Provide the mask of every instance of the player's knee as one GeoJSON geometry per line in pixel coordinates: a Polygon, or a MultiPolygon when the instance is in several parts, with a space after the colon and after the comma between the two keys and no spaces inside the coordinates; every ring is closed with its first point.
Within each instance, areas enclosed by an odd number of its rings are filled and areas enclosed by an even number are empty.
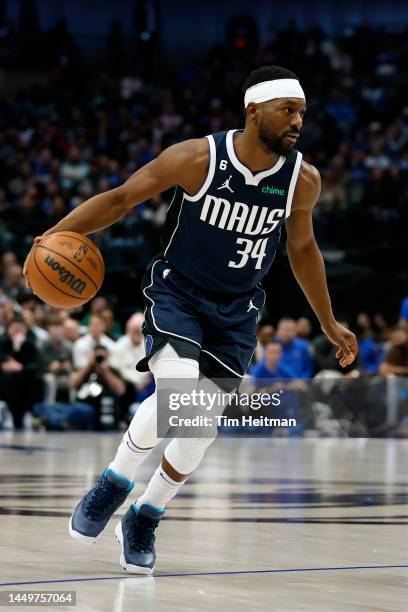
{"type": "Polygon", "coordinates": [[[174,348],[170,344],[166,344],[163,348],[152,356],[149,361],[149,367],[154,375],[155,379],[162,378],[170,379],[174,378],[178,379],[189,378],[199,379],[199,364],[196,360],[179,356],[174,348]]]}
{"type": "Polygon", "coordinates": [[[207,449],[215,439],[214,437],[210,438],[176,438],[172,440],[165,450],[164,455],[166,459],[175,470],[181,474],[189,474],[196,469],[202,460],[207,449]]]}

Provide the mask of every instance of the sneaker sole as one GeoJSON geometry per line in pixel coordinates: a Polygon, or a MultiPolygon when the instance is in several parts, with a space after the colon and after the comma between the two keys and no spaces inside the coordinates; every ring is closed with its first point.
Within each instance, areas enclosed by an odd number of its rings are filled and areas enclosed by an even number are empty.
{"type": "Polygon", "coordinates": [[[69,533],[71,537],[83,543],[88,544],[96,543],[97,539],[101,536],[102,532],[97,536],[96,537],[92,536],[87,536],[73,529],[72,524],[72,515],[69,522],[69,533]]]}
{"type": "Polygon", "coordinates": [[[120,557],[120,565],[126,572],[134,574],[150,575],[153,574],[155,565],[151,568],[142,566],[138,566],[131,564],[127,563],[124,556],[123,547],[123,537],[121,521],[117,525],[115,529],[115,533],[117,540],[121,546],[122,550],[120,557]]]}

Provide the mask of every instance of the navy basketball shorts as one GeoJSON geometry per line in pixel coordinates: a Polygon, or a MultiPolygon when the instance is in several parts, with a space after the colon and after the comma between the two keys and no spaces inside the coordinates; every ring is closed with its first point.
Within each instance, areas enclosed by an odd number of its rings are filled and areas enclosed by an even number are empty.
{"type": "Polygon", "coordinates": [[[144,325],[142,330],[145,337],[146,355],[137,365],[138,371],[147,371],[149,359],[168,342],[180,356],[197,360],[202,374],[209,378],[241,379],[247,370],[256,346],[256,324],[258,315],[265,303],[265,292],[259,287],[242,294],[223,294],[213,293],[198,286],[176,271],[163,257],[159,256],[149,264],[142,285],[146,308],[144,325]]]}

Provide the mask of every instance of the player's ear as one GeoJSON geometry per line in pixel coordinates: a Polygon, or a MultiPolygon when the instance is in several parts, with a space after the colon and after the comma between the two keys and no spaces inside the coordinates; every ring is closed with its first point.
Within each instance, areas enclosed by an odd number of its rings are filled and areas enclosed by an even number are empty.
{"type": "Polygon", "coordinates": [[[252,122],[256,124],[258,119],[258,108],[256,104],[251,102],[247,105],[246,111],[246,115],[247,121],[252,122]]]}

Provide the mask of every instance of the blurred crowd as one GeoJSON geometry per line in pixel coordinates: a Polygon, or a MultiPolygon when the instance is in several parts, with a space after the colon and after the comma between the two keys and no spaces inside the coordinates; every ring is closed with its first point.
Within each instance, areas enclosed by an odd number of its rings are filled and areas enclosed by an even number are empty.
{"type": "MultiPolygon", "coordinates": [[[[404,103],[408,77],[408,37],[403,33],[374,30],[367,23],[330,37],[317,25],[303,31],[293,21],[284,29],[271,31],[268,42],[260,42],[256,24],[248,16],[228,25],[225,44],[213,48],[197,62],[184,57],[180,66],[166,64],[165,54],[149,53],[150,61],[135,57],[131,63],[120,55],[120,40],[116,52],[109,47],[109,57],[118,58],[114,66],[109,62],[96,68],[84,61],[63,23],[52,33],[54,45],[35,44],[37,49],[47,48],[47,54],[40,55],[38,68],[48,69],[28,84],[7,71],[1,95],[0,144],[0,209],[3,250],[14,250],[21,258],[34,237],[90,196],[120,185],[129,175],[154,158],[164,148],[176,142],[220,130],[239,127],[243,125],[242,84],[251,69],[262,64],[280,64],[297,72],[307,93],[307,112],[299,146],[306,160],[318,166],[322,176],[322,193],[315,211],[315,231],[321,246],[344,250],[358,262],[378,257],[383,267],[391,255],[395,272],[403,265],[395,251],[406,242],[404,227],[408,217],[408,105],[404,103]]],[[[110,264],[141,269],[159,249],[160,233],[171,194],[166,193],[138,206],[120,222],[96,238],[111,247],[105,254],[110,264]]]]}
{"type": "MultiPolygon", "coordinates": [[[[33,412],[39,423],[52,427],[77,426],[100,429],[112,429],[126,424],[139,403],[154,390],[151,374],[138,372],[135,367],[144,354],[142,328],[144,317],[141,312],[134,312],[123,324],[104,295],[97,296],[86,307],[70,311],[50,308],[25,289],[21,265],[14,252],[5,252],[0,260],[0,404],[11,411],[14,427],[23,427],[25,414],[33,412]]],[[[257,331],[257,346],[249,373],[254,388],[265,387],[265,381],[286,381],[291,389],[303,390],[300,382],[318,378],[361,378],[397,376],[408,376],[408,316],[405,299],[401,307],[401,318],[397,325],[390,327],[380,314],[372,318],[361,312],[351,324],[358,337],[359,353],[356,362],[344,369],[340,368],[335,355],[336,351],[324,334],[314,334],[312,321],[305,317],[294,319],[283,316],[275,327],[269,323],[259,324],[257,331]]],[[[350,321],[341,322],[350,328],[350,321]]]]}
{"type": "MultiPolygon", "coordinates": [[[[166,64],[165,54],[156,52],[130,64],[120,53],[119,35],[110,42],[110,62],[96,69],[84,60],[64,24],[48,35],[47,44],[34,44],[31,58],[33,78],[21,79],[12,61],[0,83],[0,227],[1,239],[0,314],[0,400],[10,407],[16,427],[34,404],[76,406],[76,418],[86,420],[85,406],[95,406],[98,416],[95,427],[112,427],[129,418],[129,409],[151,391],[152,379],[133,367],[143,353],[141,299],[136,283],[133,296],[124,282],[108,286],[107,298],[97,297],[85,311],[55,311],[44,306],[25,290],[21,265],[33,239],[90,196],[115,187],[168,146],[181,140],[243,125],[242,83],[251,69],[263,64],[279,64],[297,72],[307,93],[307,112],[299,147],[305,159],[318,167],[322,176],[322,192],[313,217],[318,242],[338,257],[345,252],[356,261],[386,267],[390,274],[403,273],[408,212],[408,108],[404,94],[408,85],[408,38],[404,33],[374,30],[367,23],[330,37],[317,25],[303,31],[293,22],[282,30],[271,29],[268,41],[260,41],[256,25],[249,16],[228,25],[225,43],[213,48],[197,62],[184,58],[180,66],[166,64]],[[37,58],[34,49],[48,50],[37,58]]],[[[402,303],[400,323],[391,329],[382,316],[362,313],[346,323],[358,334],[360,353],[358,362],[346,372],[339,372],[333,349],[324,336],[314,334],[309,319],[282,318],[274,328],[269,323],[258,328],[258,345],[251,374],[254,380],[266,378],[308,379],[322,372],[336,372],[343,376],[408,375],[408,298],[402,303]]],[[[171,194],[165,193],[139,205],[121,221],[95,237],[107,263],[107,284],[119,269],[127,276],[141,270],[160,249],[160,236],[171,194]]],[[[18,41],[10,52],[18,57],[18,41]]],[[[38,416],[44,422],[48,416],[43,412],[38,416]]]]}
{"type": "Polygon", "coordinates": [[[131,415],[131,407],[135,407],[154,390],[153,381],[149,373],[141,373],[136,370],[135,365],[145,354],[142,334],[143,314],[137,311],[128,317],[123,330],[104,296],[98,296],[92,301],[86,314],[80,310],[72,311],[50,308],[26,291],[15,294],[8,292],[9,286],[4,280],[8,263],[21,269],[13,258],[11,253],[5,253],[2,259],[2,270],[4,274],[0,277],[0,404],[9,409],[15,427],[23,427],[25,414],[38,411],[39,420],[51,426],[65,416],[66,424],[85,424],[86,428],[113,429],[128,421],[131,415]]]}

